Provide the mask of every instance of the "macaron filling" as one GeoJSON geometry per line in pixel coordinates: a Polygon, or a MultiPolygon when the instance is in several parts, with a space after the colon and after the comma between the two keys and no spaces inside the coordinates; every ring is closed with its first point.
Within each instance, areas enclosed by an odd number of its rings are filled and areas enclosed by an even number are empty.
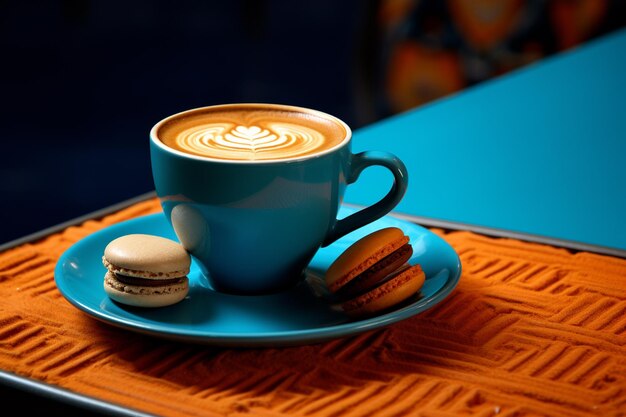
{"type": "Polygon", "coordinates": [[[108,271],[104,280],[104,288],[108,295],[117,301],[127,304],[141,306],[152,306],[167,305],[171,304],[171,297],[179,301],[185,297],[188,291],[188,279],[185,277],[180,278],[181,282],[172,284],[148,286],[144,285],[134,285],[126,284],[118,280],[112,272],[108,271]],[[138,296],[142,298],[136,299],[130,297],[138,296]]]}
{"type": "Polygon", "coordinates": [[[339,299],[347,299],[360,296],[374,289],[379,287],[395,277],[401,272],[410,267],[407,263],[413,253],[413,249],[411,244],[407,243],[377,262],[339,289],[336,294],[339,299]]]}
{"type": "Polygon", "coordinates": [[[417,294],[418,290],[423,284],[425,277],[420,265],[413,265],[406,264],[399,270],[392,274],[384,283],[362,295],[349,300],[342,304],[342,309],[350,315],[361,316],[367,315],[376,312],[382,312],[391,307],[398,307],[410,300],[411,296],[417,294]]]}
{"type": "Polygon", "coordinates": [[[184,282],[182,277],[163,279],[154,279],[134,277],[124,275],[116,273],[113,273],[115,279],[116,279],[122,283],[129,285],[143,286],[154,287],[161,286],[178,284],[184,282]]]}

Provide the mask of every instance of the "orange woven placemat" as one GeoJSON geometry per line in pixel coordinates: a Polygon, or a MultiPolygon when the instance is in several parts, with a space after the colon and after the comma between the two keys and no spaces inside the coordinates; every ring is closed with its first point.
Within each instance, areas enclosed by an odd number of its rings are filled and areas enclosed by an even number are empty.
{"type": "Polygon", "coordinates": [[[35,242],[0,253],[0,369],[134,409],[166,416],[207,415],[302,416],[396,416],[413,415],[436,416],[626,416],[626,260],[504,239],[491,238],[467,232],[437,232],[454,247],[462,259],[463,273],[458,287],[444,302],[427,312],[379,330],[322,344],[273,349],[225,349],[166,341],[118,329],[91,318],[68,303],[56,289],[52,272],[59,257],[70,245],[93,232],[113,223],[161,210],[155,198],[99,219],[90,221],[35,242]]]}

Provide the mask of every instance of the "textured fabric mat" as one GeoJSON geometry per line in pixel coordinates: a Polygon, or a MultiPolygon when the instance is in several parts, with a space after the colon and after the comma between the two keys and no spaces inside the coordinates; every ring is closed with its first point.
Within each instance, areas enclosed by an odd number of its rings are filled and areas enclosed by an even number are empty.
{"type": "Polygon", "coordinates": [[[176,343],[118,329],[95,320],[69,304],[56,289],[52,272],[60,255],[74,242],[110,224],[161,210],[155,198],[103,218],[72,227],[41,240],[0,253],[0,369],[134,409],[166,416],[200,415],[311,416],[410,416],[626,416],[626,260],[505,239],[491,238],[467,232],[437,232],[454,247],[462,259],[463,273],[457,289],[436,308],[386,328],[322,344],[290,348],[237,350],[176,343]]]}

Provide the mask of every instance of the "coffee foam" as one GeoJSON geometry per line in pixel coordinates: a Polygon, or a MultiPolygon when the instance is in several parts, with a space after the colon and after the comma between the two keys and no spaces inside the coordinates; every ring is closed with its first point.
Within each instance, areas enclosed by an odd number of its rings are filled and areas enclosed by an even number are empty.
{"type": "Polygon", "coordinates": [[[164,123],[158,130],[157,134],[161,141],[167,146],[185,153],[217,159],[232,160],[277,160],[302,157],[325,151],[341,143],[347,136],[346,128],[339,122],[329,117],[323,117],[313,112],[267,108],[241,105],[236,107],[229,106],[200,109],[174,117],[164,123]]]}

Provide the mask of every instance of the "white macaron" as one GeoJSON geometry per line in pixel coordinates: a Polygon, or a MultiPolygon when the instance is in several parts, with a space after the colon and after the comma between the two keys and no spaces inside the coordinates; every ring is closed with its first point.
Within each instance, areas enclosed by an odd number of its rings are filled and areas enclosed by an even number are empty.
{"type": "Polygon", "coordinates": [[[141,307],[162,307],[180,302],[187,296],[189,289],[189,282],[187,276],[190,268],[191,258],[182,245],[172,240],[162,237],[144,234],[129,234],[112,240],[105,248],[102,261],[107,270],[104,280],[104,290],[111,299],[124,304],[141,307]]]}

